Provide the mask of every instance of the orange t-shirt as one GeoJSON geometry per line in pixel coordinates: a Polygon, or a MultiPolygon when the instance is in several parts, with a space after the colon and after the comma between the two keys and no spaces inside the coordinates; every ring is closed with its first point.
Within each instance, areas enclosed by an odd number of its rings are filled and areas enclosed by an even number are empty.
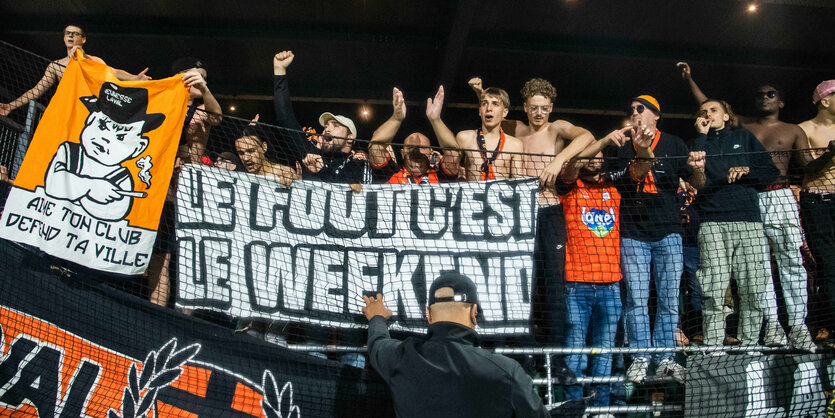
{"type": "Polygon", "coordinates": [[[412,178],[404,167],[403,169],[393,175],[386,183],[389,184],[439,184],[439,180],[435,171],[431,169],[428,171],[426,175],[419,179],[412,178]]]}
{"type": "Polygon", "coordinates": [[[621,280],[619,217],[621,196],[610,180],[603,180],[596,184],[587,184],[578,178],[571,190],[560,198],[564,212],[567,236],[565,274],[565,281],[589,283],[612,283],[621,280]]]}

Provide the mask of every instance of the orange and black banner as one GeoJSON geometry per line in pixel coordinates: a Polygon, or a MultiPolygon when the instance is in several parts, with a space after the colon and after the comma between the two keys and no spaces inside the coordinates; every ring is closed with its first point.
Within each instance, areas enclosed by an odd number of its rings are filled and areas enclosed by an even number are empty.
{"type": "Polygon", "coordinates": [[[19,171],[0,221],[0,237],[35,246],[48,253],[98,270],[124,274],[141,274],[147,268],[166,194],[168,190],[186,110],[188,90],[177,76],[153,81],[119,81],[109,66],[82,57],[79,52],[77,59],[70,60],[55,94],[40,121],[19,171]]]}
{"type": "Polygon", "coordinates": [[[60,277],[61,270],[50,264],[51,258],[6,241],[0,241],[0,253],[16,267],[3,270],[0,276],[0,416],[31,417],[256,417],[366,416],[367,411],[357,410],[363,405],[372,405],[384,416],[391,415],[391,400],[384,382],[358,369],[343,368],[336,362],[290,351],[243,334],[153,305],[114,289],[108,284],[80,276],[60,277]]]}

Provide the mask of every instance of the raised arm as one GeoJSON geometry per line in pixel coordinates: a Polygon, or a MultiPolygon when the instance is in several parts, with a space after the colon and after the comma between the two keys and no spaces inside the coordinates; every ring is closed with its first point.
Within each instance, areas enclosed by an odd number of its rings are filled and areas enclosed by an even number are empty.
{"type": "Polygon", "coordinates": [[[289,88],[287,78],[287,69],[293,61],[294,55],[292,51],[281,51],[275,55],[273,60],[274,76],[274,102],[277,121],[278,126],[294,130],[302,130],[302,126],[298,122],[295,117],[290,97],[289,88]]]}
{"type": "Polygon", "coordinates": [[[679,62],[675,65],[680,69],[682,79],[686,81],[688,84],[694,99],[698,105],[709,99],[702,91],[693,79],[691,72],[691,68],[687,62],[679,62]]]}
{"type": "Polygon", "coordinates": [[[16,99],[9,103],[0,103],[0,115],[4,116],[8,115],[11,111],[27,104],[31,101],[40,97],[61,78],[63,70],[60,65],[55,62],[51,62],[47,67],[43,76],[35,86],[16,99]]]}
{"type": "Polygon", "coordinates": [[[279,132],[281,138],[285,140],[280,144],[276,144],[279,149],[288,154],[292,155],[294,159],[300,161],[309,158],[308,154],[317,154],[321,152],[307,140],[307,134],[302,132],[303,128],[296,119],[291,102],[287,77],[287,69],[294,59],[293,51],[281,51],[275,55],[273,60],[274,78],[274,103],[277,122],[278,126],[291,130],[291,132],[279,132]]]}
{"type": "Polygon", "coordinates": [[[426,116],[432,126],[434,132],[439,141],[440,147],[445,148],[460,149],[457,138],[441,119],[440,115],[442,110],[444,98],[444,91],[443,86],[440,86],[433,100],[432,98],[427,98],[426,116]]]}
{"type": "Polygon", "coordinates": [[[202,97],[206,113],[206,119],[209,125],[216,126],[222,121],[222,109],[220,105],[209,89],[205,80],[199,71],[188,71],[181,76],[184,82],[187,87],[194,87],[202,93],[202,97]]]}
{"type": "Polygon", "coordinates": [[[406,116],[406,107],[404,98],[402,93],[398,88],[393,88],[392,99],[393,112],[391,117],[375,130],[369,145],[369,161],[373,168],[384,165],[389,158],[387,148],[391,143],[398,130],[406,116]]]}
{"type": "MultiPolygon", "coordinates": [[[[594,141],[594,137],[588,130],[574,125],[569,122],[560,120],[550,124],[549,128],[549,134],[553,135],[553,140],[556,141],[563,139],[569,141],[569,145],[553,158],[551,162],[546,166],[540,175],[540,181],[544,186],[549,188],[553,186],[562,169],[567,161],[576,156],[589,147],[594,141]]],[[[595,155],[595,152],[590,155],[595,155]]]]}
{"type": "Polygon", "coordinates": [[[630,125],[626,127],[614,130],[604,137],[598,140],[593,142],[578,154],[577,154],[576,158],[581,159],[587,159],[596,155],[610,145],[614,145],[619,147],[624,145],[629,139],[626,133],[631,132],[632,128],[630,125]]]}

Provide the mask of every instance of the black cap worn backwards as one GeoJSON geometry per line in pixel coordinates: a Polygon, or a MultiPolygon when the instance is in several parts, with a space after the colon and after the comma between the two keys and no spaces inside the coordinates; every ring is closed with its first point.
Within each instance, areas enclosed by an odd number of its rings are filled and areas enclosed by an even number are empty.
{"type": "Polygon", "coordinates": [[[482,313],[482,308],[478,301],[476,285],[467,276],[454,272],[447,272],[442,274],[434,280],[430,287],[427,307],[436,303],[447,302],[460,302],[474,304],[478,304],[477,310],[480,316],[482,313]],[[453,296],[447,297],[435,297],[435,293],[439,289],[448,287],[453,289],[453,296]]]}

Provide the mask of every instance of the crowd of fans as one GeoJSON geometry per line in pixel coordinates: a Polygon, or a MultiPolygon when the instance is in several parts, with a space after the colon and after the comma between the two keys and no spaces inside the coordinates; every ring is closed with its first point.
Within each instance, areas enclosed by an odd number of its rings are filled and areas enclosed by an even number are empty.
{"type": "MultiPolygon", "coordinates": [[[[295,120],[289,88],[293,51],[281,51],[273,58],[276,125],[287,129],[277,136],[258,125],[258,117],[236,137],[233,148],[210,154],[210,130],[221,122],[221,108],[206,84],[207,72],[200,59],[184,58],[173,63],[172,74],[181,74],[191,94],[173,179],[185,162],[277,178],[285,187],[300,179],[344,183],[357,193],[365,183],[424,184],[539,177],[541,187],[534,254],[535,274],[532,328],[543,346],[611,348],[620,343],[636,348],[669,348],[652,356],[635,353],[625,375],[628,381],[643,383],[650,369],[683,382],[685,368],[675,360],[673,347],[689,344],[707,345],[780,346],[804,352],[832,346],[833,316],[826,308],[835,304],[835,80],[823,81],[812,93],[818,116],[797,125],[778,120],[784,93],[771,83],[754,91],[755,116],[739,117],[725,100],[704,94],[693,79],[688,63],[678,63],[679,71],[698,105],[691,142],[659,129],[663,107],[650,93],[623,99],[627,115],[622,125],[601,139],[565,120],[550,120],[557,94],[553,84],[537,77],[526,82],[521,91],[527,122],[507,119],[511,101],[505,89],[484,86],[478,77],[469,81],[478,102],[479,129],[453,133],[443,121],[444,87],[427,100],[425,115],[441,148],[432,148],[430,138],[417,131],[395,140],[407,111],[402,91],[392,89],[392,116],[375,130],[367,147],[361,147],[356,126],[349,117],[324,111],[318,119],[318,133],[295,120]],[[738,316],[738,327],[726,326],[731,314],[738,316]]],[[[147,278],[151,302],[161,305],[171,304],[173,280],[175,181],[172,181],[147,278]]],[[[63,30],[68,56],[50,64],[38,86],[0,108],[2,116],[40,96],[59,79],[73,52],[87,41],[83,30],[73,24],[63,30]]],[[[611,354],[591,356],[570,355],[556,363],[576,375],[609,376],[612,370],[611,354]]],[[[285,332],[254,321],[238,323],[263,336],[285,332]]],[[[608,405],[608,384],[593,385],[595,405],[608,405]]],[[[569,398],[583,397],[583,388],[572,384],[565,392],[569,398]]],[[[353,355],[342,362],[364,368],[363,356],[353,355]]],[[[119,70],[120,79],[147,79],[144,70],[135,76],[119,70]]],[[[10,182],[5,167],[0,167],[0,181],[10,182]]]]}

